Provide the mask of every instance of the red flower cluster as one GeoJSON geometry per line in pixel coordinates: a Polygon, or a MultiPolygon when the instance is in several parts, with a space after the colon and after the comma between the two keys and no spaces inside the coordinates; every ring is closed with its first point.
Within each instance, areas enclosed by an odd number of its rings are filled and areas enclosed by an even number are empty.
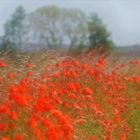
{"type": "MultiPolygon", "coordinates": [[[[91,65],[85,62],[76,61],[75,59],[63,60],[52,66],[45,66],[43,72],[37,75],[36,75],[32,68],[32,64],[26,63],[25,68],[27,73],[20,76],[20,78],[17,78],[17,72],[8,72],[0,78],[0,84],[3,93],[0,92],[0,140],[76,140],[95,140],[99,139],[104,140],[126,140],[134,133],[131,124],[129,124],[131,116],[130,115],[136,105],[140,105],[140,96],[138,88],[140,84],[140,76],[136,74],[134,75],[126,75],[126,73],[122,73],[122,69],[128,68],[127,65],[122,64],[112,69],[108,69],[106,61],[101,57],[95,64],[91,65]],[[89,136],[86,131],[85,134],[82,129],[91,124],[93,124],[88,131],[91,131],[89,136]],[[136,86],[135,94],[132,93],[128,94],[131,86],[136,86]],[[99,132],[92,131],[93,126],[94,127],[100,128],[99,132]]],[[[130,61],[129,65],[136,65],[139,69],[139,61],[130,61]]],[[[0,63],[0,67],[6,67],[6,65],[1,59],[0,63]]]]}

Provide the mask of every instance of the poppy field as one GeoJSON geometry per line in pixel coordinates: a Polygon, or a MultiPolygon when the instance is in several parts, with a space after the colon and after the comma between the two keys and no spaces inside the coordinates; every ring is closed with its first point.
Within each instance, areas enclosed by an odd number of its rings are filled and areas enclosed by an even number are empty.
{"type": "Polygon", "coordinates": [[[15,68],[12,70],[9,66],[8,62],[2,59],[0,61],[0,140],[139,140],[140,138],[140,60],[114,61],[110,58],[99,57],[95,59],[94,57],[81,56],[81,58],[64,58],[59,60],[54,63],[45,65],[42,66],[40,72],[34,68],[35,63],[29,62],[22,63],[22,69],[15,68]]]}

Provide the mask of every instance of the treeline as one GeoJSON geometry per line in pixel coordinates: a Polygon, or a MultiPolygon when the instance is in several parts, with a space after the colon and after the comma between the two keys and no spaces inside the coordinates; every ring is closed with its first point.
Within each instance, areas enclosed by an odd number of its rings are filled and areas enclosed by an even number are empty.
{"type": "Polygon", "coordinates": [[[4,34],[1,38],[1,51],[7,51],[11,52],[17,50],[23,51],[37,49],[47,49],[45,48],[54,49],[66,49],[78,51],[82,51],[86,49],[91,49],[97,47],[102,47],[106,49],[114,48],[114,44],[111,39],[110,34],[107,30],[101,19],[99,18],[97,14],[86,15],[85,13],[79,10],[73,9],[60,8],[55,6],[46,6],[38,9],[31,13],[26,13],[25,9],[21,6],[19,6],[12,15],[9,20],[5,23],[4,28],[4,34]]]}

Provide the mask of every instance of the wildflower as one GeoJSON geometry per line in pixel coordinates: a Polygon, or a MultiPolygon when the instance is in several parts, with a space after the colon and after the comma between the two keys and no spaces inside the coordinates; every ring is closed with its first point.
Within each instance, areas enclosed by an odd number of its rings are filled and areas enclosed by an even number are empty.
{"type": "Polygon", "coordinates": [[[15,121],[18,121],[18,116],[16,112],[14,111],[13,110],[10,114],[10,118],[15,121]]]}
{"type": "Polygon", "coordinates": [[[84,63],[83,65],[82,63],[82,68],[83,70],[87,70],[88,68],[88,64],[84,63]]]}
{"type": "Polygon", "coordinates": [[[5,68],[6,67],[6,63],[2,60],[0,60],[0,66],[1,68],[5,68]]]}
{"type": "Polygon", "coordinates": [[[47,118],[45,118],[42,120],[42,124],[48,129],[49,129],[53,128],[54,124],[47,118]]]}
{"type": "Polygon", "coordinates": [[[2,79],[4,78],[0,77],[0,83],[4,80],[2,79]]]}
{"type": "Polygon", "coordinates": [[[72,138],[73,132],[73,127],[69,124],[64,124],[63,128],[64,134],[64,136],[65,140],[70,140],[72,138]]]}
{"type": "Polygon", "coordinates": [[[126,135],[125,134],[121,134],[119,140],[126,140],[126,135]]]}
{"type": "Polygon", "coordinates": [[[28,71],[27,74],[27,76],[32,76],[33,74],[33,72],[32,71],[28,71]]]}
{"type": "Polygon", "coordinates": [[[30,63],[26,63],[25,66],[27,68],[31,68],[32,66],[32,64],[30,63]]]}
{"type": "Polygon", "coordinates": [[[0,133],[3,131],[7,130],[7,124],[3,123],[0,123],[0,133]]]}
{"type": "Polygon", "coordinates": [[[67,96],[71,99],[76,99],[78,97],[73,93],[71,93],[67,96]]]}
{"type": "Polygon", "coordinates": [[[88,140],[97,140],[96,136],[92,136],[87,139],[88,140]]]}
{"type": "Polygon", "coordinates": [[[32,129],[37,127],[38,123],[38,119],[36,115],[32,115],[29,120],[28,123],[30,128],[32,128],[32,129]]]}
{"type": "Polygon", "coordinates": [[[10,108],[8,104],[1,104],[0,107],[0,113],[9,114],[10,110],[10,108]]]}
{"type": "Polygon", "coordinates": [[[42,140],[43,139],[43,135],[42,131],[38,128],[36,128],[33,132],[33,133],[37,139],[38,140],[42,140]]]}
{"type": "Polygon", "coordinates": [[[59,135],[55,129],[51,129],[47,131],[47,135],[46,135],[48,140],[59,140],[59,135]]]}
{"type": "Polygon", "coordinates": [[[12,96],[12,93],[9,97],[9,99],[13,100],[16,104],[22,107],[25,107],[29,105],[29,101],[30,102],[32,97],[28,95],[24,96],[17,94],[13,94],[12,96]]]}
{"type": "Polygon", "coordinates": [[[11,80],[12,79],[13,79],[14,76],[13,73],[9,73],[6,75],[7,79],[11,80]]]}
{"type": "Polygon", "coordinates": [[[2,137],[1,140],[12,140],[8,137],[2,137]]]}
{"type": "Polygon", "coordinates": [[[72,83],[68,82],[66,85],[68,90],[75,91],[76,91],[75,85],[72,83]]]}
{"type": "Polygon", "coordinates": [[[83,87],[82,93],[85,95],[89,95],[93,94],[93,92],[90,88],[86,87],[84,89],[83,87]]]}
{"type": "Polygon", "coordinates": [[[16,140],[24,140],[24,136],[21,134],[16,134],[15,138],[13,139],[16,140]]]}

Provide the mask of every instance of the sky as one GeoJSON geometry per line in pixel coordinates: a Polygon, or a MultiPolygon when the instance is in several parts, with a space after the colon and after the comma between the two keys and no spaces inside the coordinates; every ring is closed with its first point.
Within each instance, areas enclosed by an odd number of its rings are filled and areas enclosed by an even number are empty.
{"type": "Polygon", "coordinates": [[[14,11],[17,6],[22,5],[23,5],[26,10],[28,13],[34,11],[34,10],[43,6],[52,5],[69,8],[80,9],[86,13],[97,13],[102,20],[103,22],[106,26],[108,30],[111,34],[112,40],[119,46],[125,46],[135,44],[140,44],[140,0],[0,0],[0,36],[2,36],[4,31],[3,26],[5,22],[9,19],[11,15],[14,11]]]}

